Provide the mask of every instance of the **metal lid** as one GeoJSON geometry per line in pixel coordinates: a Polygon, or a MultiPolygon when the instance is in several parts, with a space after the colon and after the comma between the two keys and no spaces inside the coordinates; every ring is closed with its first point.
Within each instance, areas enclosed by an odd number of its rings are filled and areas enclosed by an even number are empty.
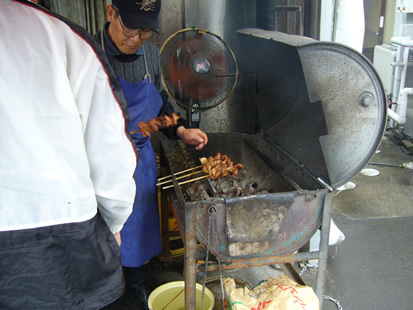
{"type": "Polygon", "coordinates": [[[273,140],[315,176],[335,188],[343,185],[360,172],[374,154],[380,142],[384,132],[387,115],[386,97],[379,77],[372,65],[364,56],[347,46],[330,42],[320,42],[309,38],[276,32],[257,29],[244,29],[238,31],[241,49],[244,55],[239,57],[241,69],[256,75],[257,85],[255,100],[263,133],[273,140]]]}

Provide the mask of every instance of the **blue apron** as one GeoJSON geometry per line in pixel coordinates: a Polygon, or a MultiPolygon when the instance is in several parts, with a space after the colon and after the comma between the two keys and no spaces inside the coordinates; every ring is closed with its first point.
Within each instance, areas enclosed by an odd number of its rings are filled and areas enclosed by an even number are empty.
{"type": "MultiPolygon", "coordinates": [[[[122,241],[121,245],[122,265],[126,267],[138,267],[142,265],[150,259],[161,252],[160,222],[159,213],[157,187],[157,175],[156,156],[149,137],[143,137],[139,131],[132,135],[132,139],[139,149],[139,161],[134,174],[134,178],[136,183],[136,195],[132,213],[126,222],[121,232],[121,237],[122,241]]],[[[118,80],[123,90],[127,102],[130,119],[129,132],[138,129],[138,123],[142,121],[147,121],[152,118],[157,117],[163,103],[162,99],[157,88],[151,81],[148,71],[145,58],[146,72],[145,79],[138,83],[132,83],[120,78],[118,80]]]]}

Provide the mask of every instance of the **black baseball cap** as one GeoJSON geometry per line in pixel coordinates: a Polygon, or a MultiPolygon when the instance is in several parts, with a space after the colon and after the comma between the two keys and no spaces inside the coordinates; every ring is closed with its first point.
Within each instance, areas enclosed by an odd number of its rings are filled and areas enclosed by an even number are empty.
{"type": "Polygon", "coordinates": [[[119,10],[122,21],[127,28],[136,29],[140,28],[143,29],[150,29],[158,33],[159,33],[158,16],[160,12],[161,6],[161,0],[112,0],[112,4],[116,6],[119,10]]]}

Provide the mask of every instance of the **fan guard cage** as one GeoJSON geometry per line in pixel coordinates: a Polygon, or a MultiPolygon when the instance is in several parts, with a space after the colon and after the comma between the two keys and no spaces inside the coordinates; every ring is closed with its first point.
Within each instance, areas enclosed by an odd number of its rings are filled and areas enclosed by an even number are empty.
{"type": "Polygon", "coordinates": [[[162,83],[165,90],[182,107],[204,111],[212,108],[227,100],[235,88],[238,76],[238,67],[234,54],[228,45],[218,36],[205,29],[195,28],[188,28],[177,32],[169,37],[163,45],[161,49],[162,71],[162,83]]]}

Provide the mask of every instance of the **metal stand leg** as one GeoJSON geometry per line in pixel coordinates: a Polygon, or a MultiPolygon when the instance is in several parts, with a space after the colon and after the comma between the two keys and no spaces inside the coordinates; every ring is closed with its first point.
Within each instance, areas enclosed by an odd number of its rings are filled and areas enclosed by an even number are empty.
{"type": "Polygon", "coordinates": [[[331,218],[331,213],[333,197],[333,192],[327,193],[325,198],[321,228],[320,244],[319,251],[319,257],[317,277],[316,288],[316,294],[319,299],[320,303],[320,310],[322,309],[323,295],[324,288],[325,284],[325,277],[327,270],[328,248],[330,228],[331,218]]]}
{"type": "Polygon", "coordinates": [[[172,258],[173,259],[170,247],[169,239],[168,214],[168,201],[167,192],[165,191],[161,191],[160,207],[161,211],[160,213],[161,219],[161,233],[162,247],[162,251],[159,257],[162,262],[166,262],[168,263],[172,262],[172,258]]]}
{"type": "Polygon", "coordinates": [[[196,208],[190,206],[186,206],[185,209],[185,309],[196,309],[196,248],[197,244],[195,227],[196,223],[196,208]]]}

